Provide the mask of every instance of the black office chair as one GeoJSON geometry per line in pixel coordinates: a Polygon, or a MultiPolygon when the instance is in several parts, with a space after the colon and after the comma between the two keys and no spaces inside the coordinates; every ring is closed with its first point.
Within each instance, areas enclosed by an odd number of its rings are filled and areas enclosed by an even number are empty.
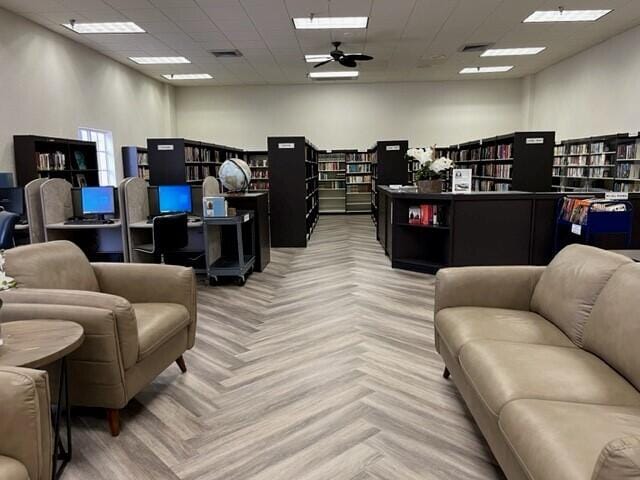
{"type": "Polygon", "coordinates": [[[20,219],[20,216],[14,213],[2,210],[4,211],[0,211],[0,249],[3,250],[11,248],[15,246],[14,239],[14,233],[16,225],[20,219]]]}
{"type": "Polygon", "coordinates": [[[188,217],[186,213],[181,214],[177,214],[158,216],[153,219],[152,228],[152,233],[153,243],[140,245],[134,248],[137,251],[154,255],[160,255],[161,263],[165,263],[165,255],[179,252],[188,245],[188,217]]]}

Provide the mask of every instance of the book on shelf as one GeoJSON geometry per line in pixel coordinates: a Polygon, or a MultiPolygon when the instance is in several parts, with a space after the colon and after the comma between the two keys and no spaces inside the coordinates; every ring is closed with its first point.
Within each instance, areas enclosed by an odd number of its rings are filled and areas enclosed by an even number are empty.
{"type": "Polygon", "coordinates": [[[562,219],[573,224],[583,225],[587,224],[589,210],[600,212],[622,212],[626,211],[627,207],[625,203],[613,203],[594,198],[582,199],[569,197],[565,197],[561,209],[561,215],[562,219]]]}
{"type": "Polygon", "coordinates": [[[254,157],[249,159],[248,164],[251,168],[264,168],[268,167],[268,161],[267,156],[261,156],[257,158],[254,157]]]}
{"type": "Polygon", "coordinates": [[[638,159],[638,145],[640,142],[640,140],[636,140],[634,143],[624,144],[618,145],[617,152],[617,158],[620,160],[631,160],[638,159]]]}
{"type": "Polygon", "coordinates": [[[640,164],[626,163],[619,163],[616,168],[616,177],[626,179],[640,179],[640,164]]]}
{"type": "Polygon", "coordinates": [[[137,155],[137,165],[143,167],[148,166],[148,153],[146,152],[138,152],[137,155]]]}
{"type": "Polygon", "coordinates": [[[66,170],[66,155],[59,151],[51,153],[36,153],[37,159],[37,166],[38,170],[66,170]]]}
{"type": "Polygon", "coordinates": [[[353,175],[348,178],[347,183],[348,184],[360,184],[365,183],[370,184],[371,180],[371,175],[353,175]]]}
{"type": "Polygon", "coordinates": [[[86,170],[87,166],[85,156],[83,152],[81,151],[74,151],[73,158],[74,162],[73,163],[73,168],[79,170],[86,170]]]}
{"type": "Polygon", "coordinates": [[[360,165],[353,163],[347,165],[347,173],[371,173],[371,165],[367,163],[365,164],[360,165]]]}
{"type": "Polygon", "coordinates": [[[421,204],[423,205],[409,207],[408,219],[408,223],[414,225],[437,226],[441,226],[446,224],[443,206],[434,204],[421,204]]]}
{"type": "Polygon", "coordinates": [[[144,168],[138,167],[138,177],[142,178],[144,180],[149,180],[150,171],[148,168],[144,168]]]}
{"type": "Polygon", "coordinates": [[[346,162],[351,163],[369,163],[370,161],[370,157],[368,153],[364,152],[360,152],[356,153],[350,153],[346,154],[346,162]]]}

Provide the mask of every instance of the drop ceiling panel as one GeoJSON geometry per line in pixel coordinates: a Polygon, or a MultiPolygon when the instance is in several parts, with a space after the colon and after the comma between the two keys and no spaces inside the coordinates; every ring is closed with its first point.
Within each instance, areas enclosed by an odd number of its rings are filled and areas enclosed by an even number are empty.
{"type": "MultiPolygon", "coordinates": [[[[360,63],[361,82],[377,82],[520,77],[540,70],[640,23],[640,0],[562,0],[566,9],[611,8],[615,11],[597,22],[574,24],[524,24],[521,20],[537,9],[556,9],[558,0],[334,0],[330,3],[332,16],[370,16],[369,28],[349,30],[294,30],[292,16],[329,15],[328,0],[0,0],[0,6],[18,13],[77,42],[82,43],[155,78],[164,73],[209,73],[216,78],[211,81],[189,81],[185,85],[268,83],[308,83],[307,74],[313,66],[305,62],[303,55],[329,53],[332,41],[341,41],[345,52],[363,52],[374,56],[376,60],[360,63]],[[79,35],[60,26],[72,18],[81,21],[134,21],[147,31],[144,35],[79,35]],[[546,46],[544,53],[531,57],[483,58],[477,53],[459,53],[459,49],[464,43],[492,42],[498,47],[546,46]],[[165,66],[135,65],[126,57],[135,55],[186,56],[193,62],[187,65],[165,66]],[[495,64],[510,63],[516,68],[504,75],[462,77],[457,73],[462,66],[495,64]],[[214,49],[239,49],[244,55],[241,59],[219,60],[208,52],[214,49]]],[[[334,63],[324,69],[342,68],[334,63]]]]}

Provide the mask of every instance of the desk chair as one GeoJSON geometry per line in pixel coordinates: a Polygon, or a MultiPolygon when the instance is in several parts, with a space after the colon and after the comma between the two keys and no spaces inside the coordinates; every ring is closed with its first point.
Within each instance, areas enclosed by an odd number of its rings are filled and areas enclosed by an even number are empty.
{"type": "Polygon", "coordinates": [[[20,216],[14,213],[2,210],[0,213],[0,250],[5,250],[15,246],[14,239],[14,235],[15,227],[20,218],[20,216]]]}
{"type": "Polygon", "coordinates": [[[152,230],[153,243],[140,245],[134,248],[137,251],[154,255],[160,255],[161,263],[165,264],[165,255],[169,253],[175,253],[179,252],[188,245],[188,217],[186,213],[180,214],[157,216],[153,219],[152,230]]]}

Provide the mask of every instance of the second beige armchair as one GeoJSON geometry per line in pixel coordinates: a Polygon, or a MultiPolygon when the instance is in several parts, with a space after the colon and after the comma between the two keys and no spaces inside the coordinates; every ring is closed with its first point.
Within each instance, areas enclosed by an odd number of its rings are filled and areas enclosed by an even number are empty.
{"type": "Polygon", "coordinates": [[[112,436],[120,433],[119,411],[142,389],[175,361],[184,373],[187,369],[182,354],[194,345],[196,330],[196,284],[193,269],[184,267],[149,264],[90,263],[82,251],[74,244],[65,240],[10,249],[6,253],[5,271],[17,281],[18,288],[0,293],[0,297],[4,302],[3,321],[30,319],[60,319],[74,321],[83,326],[85,334],[84,344],[69,357],[70,400],[73,405],[106,408],[112,436]]]}

